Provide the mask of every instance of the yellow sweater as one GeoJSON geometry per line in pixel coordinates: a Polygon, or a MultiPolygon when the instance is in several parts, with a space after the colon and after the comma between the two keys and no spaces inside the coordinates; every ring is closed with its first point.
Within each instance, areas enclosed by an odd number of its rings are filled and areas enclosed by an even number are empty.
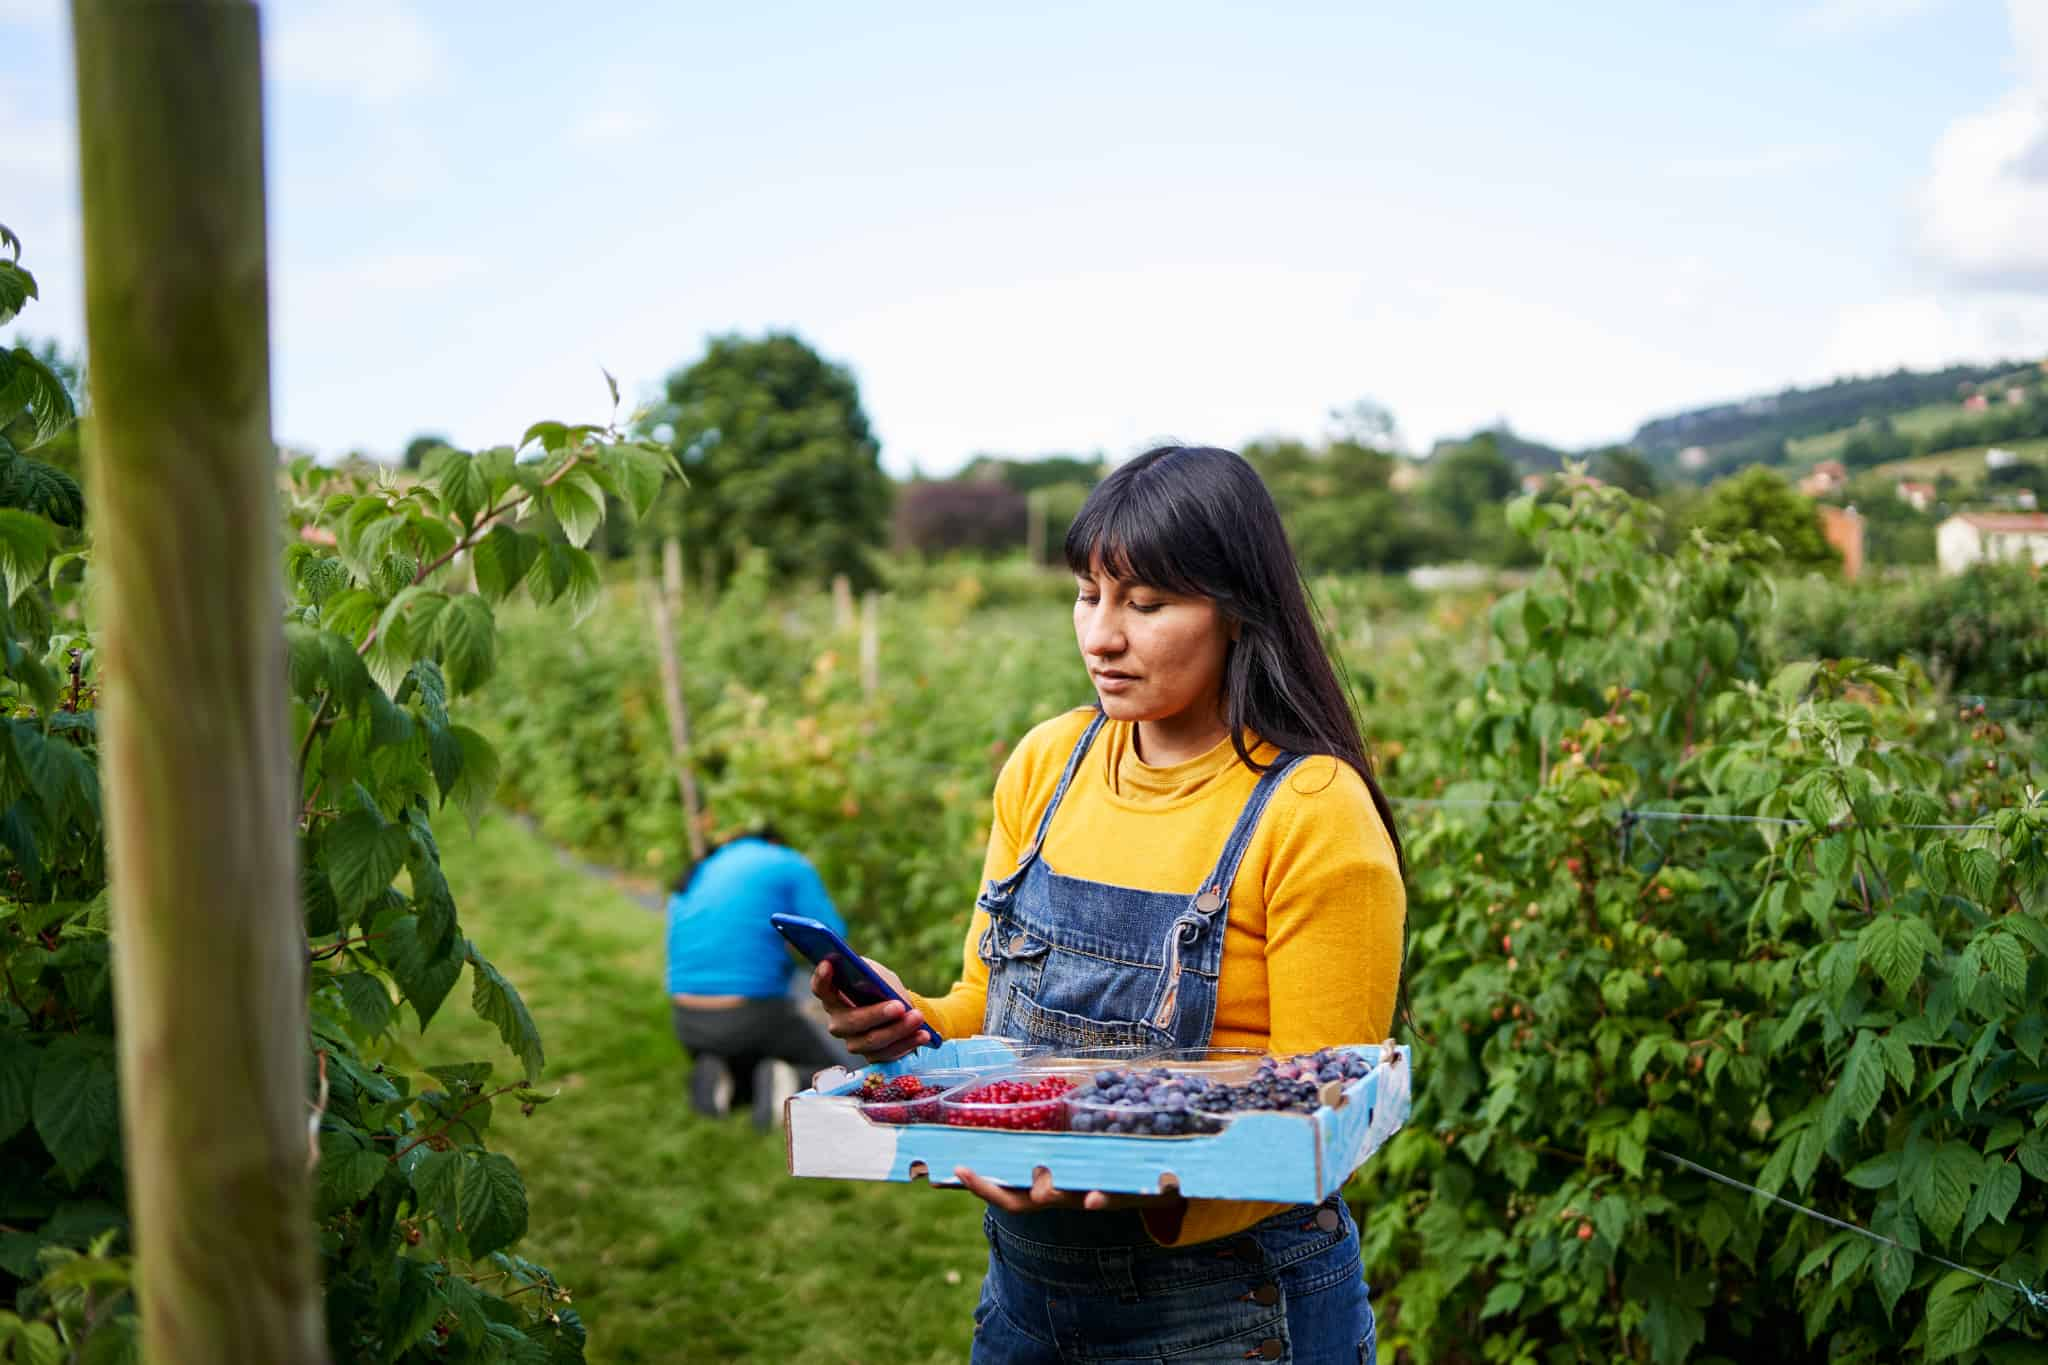
{"type": "MultiPolygon", "coordinates": [[[[1405,899],[1393,847],[1362,779],[1339,759],[1317,755],[1296,766],[1265,810],[1232,885],[1211,1044],[1260,1047],[1282,1055],[1337,1044],[1381,1041],[1389,1035],[1397,992],[1405,899]]],[[[1043,852],[1048,865],[1067,876],[1165,893],[1193,894],[1211,870],[1259,777],[1238,760],[1227,738],[1202,756],[1166,767],[1147,766],[1135,753],[1132,725],[1110,720],[1097,735],[1051,825],[1043,852]]],[[[1010,757],[997,781],[984,879],[1007,877],[1051,797],[1071,750],[1093,715],[1084,708],[1034,727],[1010,757]]],[[[987,916],[977,909],[967,932],[961,977],[943,997],[912,999],[943,1036],[967,1036],[981,1030],[988,973],[976,950],[987,916]]],[[[1277,1211],[1282,1205],[1192,1199],[1177,1229],[1148,1216],[1153,1236],[1167,1245],[1184,1245],[1230,1235],[1277,1211]]],[[[1253,754],[1263,764],[1278,751],[1263,744],[1253,754]]]]}

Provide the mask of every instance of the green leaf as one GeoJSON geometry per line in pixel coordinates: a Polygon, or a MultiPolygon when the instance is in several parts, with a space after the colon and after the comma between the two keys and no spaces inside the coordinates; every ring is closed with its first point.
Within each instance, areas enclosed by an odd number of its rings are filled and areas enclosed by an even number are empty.
{"type": "Polygon", "coordinates": [[[351,972],[338,975],[333,979],[351,1019],[361,1033],[369,1037],[380,1033],[389,1023],[392,1011],[392,1003],[388,988],[380,978],[366,972],[351,972]]]}
{"type": "Polygon", "coordinates": [[[488,505],[490,494],[486,472],[470,454],[445,447],[427,456],[426,467],[428,480],[436,486],[445,508],[466,527],[474,527],[477,517],[488,505]]]}
{"type": "Polygon", "coordinates": [[[390,885],[404,863],[410,844],[410,835],[403,826],[386,824],[376,813],[358,810],[336,819],[325,832],[321,856],[342,914],[351,916],[390,885]]]}
{"type": "Polygon", "coordinates": [[[40,515],[12,507],[0,507],[0,576],[4,576],[7,603],[11,605],[29,588],[40,582],[45,565],[61,534],[59,527],[40,515]]]}
{"type": "Polygon", "coordinates": [[[2037,1128],[2021,1141],[2016,1150],[2018,1161],[2027,1174],[2036,1180],[2048,1185],[2048,1129],[2037,1128]]]}
{"type": "Polygon", "coordinates": [[[665,477],[665,469],[660,455],[635,445],[628,443],[601,447],[599,453],[602,465],[611,476],[630,518],[636,522],[646,514],[659,496],[665,477]]]}
{"type": "Polygon", "coordinates": [[[462,594],[451,599],[438,618],[437,646],[450,685],[456,694],[466,693],[485,682],[495,670],[495,627],[490,606],[479,594],[462,594]]]}
{"type": "Polygon", "coordinates": [[[1958,849],[1955,855],[1955,869],[1958,880],[1971,897],[1980,905],[1989,906],[1993,899],[1999,872],[1999,864],[1994,855],[1982,848],[1958,849]]]}
{"type": "Polygon", "coordinates": [[[28,300],[39,297],[37,285],[32,274],[12,261],[0,261],[0,325],[8,322],[17,316],[28,300]]]}
{"type": "Polygon", "coordinates": [[[1846,1117],[1860,1129],[1881,1099],[1886,1073],[1884,1060],[1874,1034],[1867,1029],[1859,1033],[1846,1061],[1836,1088],[1846,1117]]]}
{"type": "Polygon", "coordinates": [[[316,1178],[317,1202],[323,1212],[331,1212],[350,1207],[368,1196],[390,1165],[388,1158],[378,1151],[336,1143],[322,1151],[316,1178]]]}
{"type": "Polygon", "coordinates": [[[542,552],[543,543],[539,537],[519,531],[508,525],[501,523],[494,526],[470,551],[479,593],[491,602],[502,601],[518,587],[542,552]]]}
{"type": "Polygon", "coordinates": [[[548,491],[548,505],[572,546],[580,548],[586,544],[603,518],[603,493],[587,473],[579,469],[553,485],[548,491]]]}
{"type": "Polygon", "coordinates": [[[519,1058],[525,1070],[525,1080],[530,1085],[537,1082],[545,1063],[543,1047],[537,1027],[517,990],[486,960],[478,953],[473,944],[468,944],[465,949],[473,980],[472,1007],[478,1017],[496,1027],[502,1040],[519,1058]]]}
{"type": "Polygon", "coordinates": [[[417,916],[407,914],[393,918],[383,926],[384,937],[379,944],[379,958],[386,966],[403,995],[418,1015],[422,1032],[445,999],[460,974],[464,959],[461,943],[451,940],[438,952],[430,951],[420,938],[417,916]]]}
{"type": "Polygon", "coordinates": [[[10,352],[0,352],[0,413],[11,414],[24,406],[29,410],[33,425],[24,448],[32,448],[49,440],[65,429],[76,418],[73,403],[60,377],[26,347],[18,346],[10,352]]]}
{"type": "Polygon", "coordinates": [[[1819,666],[1815,661],[1804,661],[1785,665],[1774,674],[1767,688],[1774,695],[1786,700],[1795,700],[1805,692],[1819,666]]]}
{"type": "Polygon", "coordinates": [[[525,1234],[528,1222],[528,1209],[525,1189],[514,1164],[502,1154],[478,1151],[464,1154],[458,1199],[458,1219],[473,1258],[515,1243],[525,1234]]]}
{"type": "Polygon", "coordinates": [[[396,705],[381,687],[372,686],[367,693],[371,723],[369,734],[370,744],[374,747],[398,746],[408,744],[414,736],[415,728],[410,712],[396,705]]]}
{"type": "Polygon", "coordinates": [[[37,1071],[33,1101],[33,1119],[38,1134],[70,1183],[75,1186],[101,1160],[113,1152],[118,1130],[118,1089],[110,1041],[79,1035],[66,1035],[47,1046],[37,1071]]]}
{"type": "Polygon", "coordinates": [[[1958,1142],[1948,1142],[1935,1147],[1923,1168],[1916,1173],[1910,1170],[1912,1199],[1915,1211],[1941,1241],[1948,1241],[1968,1208],[1973,1185],[1982,1167],[1982,1157],[1973,1149],[1958,1142]]]}
{"type": "Polygon", "coordinates": [[[1500,1313],[1511,1312],[1523,1301],[1525,1286],[1518,1281],[1502,1281],[1493,1286],[1482,1305],[1480,1316],[1482,1320],[1500,1313]]]}
{"type": "Polygon", "coordinates": [[[453,726],[449,732],[460,751],[460,762],[453,786],[445,790],[444,801],[451,795],[466,815],[473,838],[480,820],[495,798],[501,779],[500,760],[495,750],[482,734],[466,726],[453,726]]]}
{"type": "Polygon", "coordinates": [[[11,1033],[0,1033],[0,1143],[4,1143],[25,1127],[31,1118],[35,1075],[41,1052],[25,1038],[11,1033]]]}
{"type": "MultiPolygon", "coordinates": [[[[459,1275],[450,1275],[445,1284],[445,1293],[449,1310],[455,1319],[454,1337],[465,1345],[473,1347],[482,1341],[488,1333],[489,1322],[483,1313],[477,1289],[459,1275]]],[[[448,1219],[448,1225],[453,1227],[453,1219],[448,1219]]]]}
{"type": "Polygon", "coordinates": [[[1986,1219],[2003,1224],[2022,1190],[2019,1166],[2007,1161],[1992,1161],[1987,1163],[1983,1179],[1972,1196],[1965,1214],[1960,1239],[1966,1244],[1976,1230],[1986,1219]]]}
{"type": "Polygon", "coordinates": [[[425,1336],[438,1317],[444,1305],[435,1274],[425,1263],[406,1257],[399,1257],[396,1264],[397,1292],[387,1295],[383,1307],[383,1345],[385,1362],[396,1361],[425,1336]]]}
{"type": "Polygon", "coordinates": [[[1973,1277],[1961,1271],[1951,1271],[1938,1282],[1928,1298],[1926,1325],[1928,1359],[1943,1359],[1959,1355],[1976,1347],[1990,1329],[1992,1317],[1985,1287],[1973,1277]]]}
{"type": "Polygon", "coordinates": [[[455,1150],[427,1151],[411,1166],[410,1177],[417,1206],[439,1219],[447,1229],[458,1229],[458,1198],[462,1165],[462,1154],[455,1150]]]}
{"type": "MultiPolygon", "coordinates": [[[[56,1329],[46,1322],[31,1321],[22,1324],[15,1343],[21,1353],[15,1357],[22,1365],[62,1365],[67,1354],[56,1329]]],[[[89,1360],[83,1365],[93,1365],[89,1360]]]]}
{"type": "Polygon", "coordinates": [[[1890,1188],[1897,1181],[1900,1167],[1900,1153],[1892,1151],[1864,1161],[1845,1173],[1844,1178],[1849,1183],[1860,1188],[1872,1190],[1882,1190],[1890,1188]]]}

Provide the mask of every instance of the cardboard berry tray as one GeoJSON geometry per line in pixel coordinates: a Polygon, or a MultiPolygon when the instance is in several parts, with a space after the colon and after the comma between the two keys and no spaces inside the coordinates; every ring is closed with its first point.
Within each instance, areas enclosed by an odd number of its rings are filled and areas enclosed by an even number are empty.
{"type": "Polygon", "coordinates": [[[926,1123],[876,1124],[863,1115],[856,1095],[869,1072],[890,1076],[937,1070],[1006,1070],[1017,1060],[1004,1040],[978,1037],[946,1041],[893,1063],[851,1071],[834,1067],[818,1074],[813,1087],[786,1100],[784,1128],[789,1172],[798,1177],[959,1184],[952,1171],[962,1165],[1007,1185],[1028,1186],[1035,1168],[1043,1165],[1059,1188],[1127,1193],[1179,1192],[1190,1197],[1312,1203],[1336,1191],[1407,1119],[1410,1107],[1409,1049],[1388,1044],[1350,1046],[1374,1064],[1365,1077],[1327,1084],[1316,1112],[1238,1112],[1221,1132],[1209,1135],[1165,1137],[1066,1132],[1007,1131],[926,1123]]]}

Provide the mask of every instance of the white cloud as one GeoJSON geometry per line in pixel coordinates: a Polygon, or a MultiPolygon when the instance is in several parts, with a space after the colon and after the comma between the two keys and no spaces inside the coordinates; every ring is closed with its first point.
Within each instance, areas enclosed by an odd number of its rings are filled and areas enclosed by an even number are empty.
{"type": "Polygon", "coordinates": [[[438,46],[426,21],[405,0],[358,0],[354,3],[320,2],[279,8],[268,27],[266,59],[270,74],[280,82],[347,96],[371,105],[385,105],[427,84],[441,65],[438,46]]]}
{"type": "Polygon", "coordinates": [[[1989,109],[1959,118],[1943,133],[1936,146],[1929,175],[1918,195],[1918,243],[1930,263],[1945,276],[1963,285],[2048,288],[2048,9],[2035,0],[2008,0],[2022,85],[1989,109]]]}
{"type": "Polygon", "coordinates": [[[651,129],[654,123],[647,115],[637,110],[619,107],[606,107],[590,110],[574,125],[573,132],[578,140],[590,143],[618,143],[632,141],[651,129]]]}
{"type": "Polygon", "coordinates": [[[1680,158],[1665,164],[1665,174],[1684,179],[1715,180],[1737,180],[1801,170],[1838,160],[1843,148],[1833,143],[1788,143],[1718,156],[1680,158]]]}
{"type": "Polygon", "coordinates": [[[1794,14],[1791,21],[1794,28],[1808,33],[1833,36],[1879,29],[1936,9],[1944,0],[1820,0],[1794,14]]]}
{"type": "Polygon", "coordinates": [[[1937,368],[1952,363],[1993,359],[2022,359],[2048,353],[2048,295],[2013,291],[1912,293],[1873,300],[1846,311],[1821,347],[1810,379],[1885,372],[1898,367],[1937,368]]]}

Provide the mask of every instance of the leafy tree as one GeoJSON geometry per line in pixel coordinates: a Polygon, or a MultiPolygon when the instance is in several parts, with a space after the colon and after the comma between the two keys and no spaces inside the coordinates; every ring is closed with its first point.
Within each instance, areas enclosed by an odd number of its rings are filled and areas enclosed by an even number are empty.
{"type": "Polygon", "coordinates": [[[412,472],[422,468],[426,458],[432,451],[452,444],[446,437],[431,433],[421,433],[408,442],[401,459],[401,467],[412,472]]]}
{"type": "Polygon", "coordinates": [[[1915,453],[1913,443],[1900,434],[1891,419],[1884,418],[1872,423],[1861,424],[1846,440],[1840,453],[1841,462],[1850,469],[1862,469],[1910,457],[1915,453]]]}
{"type": "Polygon", "coordinates": [[[729,572],[747,544],[765,549],[779,575],[820,578],[844,572],[860,587],[878,581],[868,555],[886,539],[891,490],[851,372],[826,360],[794,334],[771,333],[756,339],[733,335],[713,339],[704,358],[667,378],[665,401],[645,416],[648,431],[666,431],[691,483],[681,509],[687,541],[714,552],[720,573],[729,572]]]}
{"type": "Polygon", "coordinates": [[[1429,458],[1423,491],[1425,500],[1454,528],[1472,528],[1479,520],[1482,509],[1498,509],[1519,490],[1519,476],[1514,465],[1502,454],[1497,434],[1487,431],[1460,445],[1443,450],[1429,458]]]}
{"type": "Polygon", "coordinates": [[[1838,568],[1841,557],[1824,539],[1814,503],[1791,487],[1779,473],[1757,465],[1713,486],[1695,511],[1692,526],[1711,542],[1740,545],[1745,558],[1797,568],[1838,568]]]}
{"type": "Polygon", "coordinates": [[[1042,488],[1075,483],[1091,487],[1105,476],[1108,465],[1100,455],[1085,457],[1061,454],[1053,454],[1026,459],[988,455],[976,455],[955,478],[965,481],[996,480],[1021,493],[1030,493],[1042,488]]]}
{"type": "Polygon", "coordinates": [[[1639,452],[1627,446],[1611,446],[1593,452],[1588,463],[1588,472],[1606,484],[1619,488],[1638,499],[1653,500],[1659,491],[1659,480],[1654,466],[1639,452]]]}

